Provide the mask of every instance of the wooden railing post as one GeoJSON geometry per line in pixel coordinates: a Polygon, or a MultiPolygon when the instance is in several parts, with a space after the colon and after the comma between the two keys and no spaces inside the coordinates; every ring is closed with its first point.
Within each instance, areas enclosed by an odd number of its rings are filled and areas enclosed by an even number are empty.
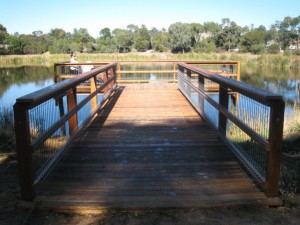
{"type": "Polygon", "coordinates": [[[21,198],[27,201],[32,201],[35,197],[35,190],[33,182],[33,177],[32,154],[32,148],[31,143],[30,130],[28,110],[27,106],[23,103],[17,102],[14,106],[14,116],[15,128],[16,146],[18,163],[19,173],[20,184],[21,198]]]}
{"type": "Polygon", "coordinates": [[[112,68],[109,70],[112,78],[113,77],[114,77],[113,86],[115,85],[117,81],[116,78],[116,70],[114,66],[113,68],[112,68]]]}
{"type": "Polygon", "coordinates": [[[54,63],[54,79],[56,84],[58,81],[57,67],[56,63],[55,65],[54,63]]]}
{"type": "MultiPolygon", "coordinates": [[[[228,99],[229,101],[228,89],[225,87],[221,85],[219,87],[219,104],[224,107],[224,108],[228,110],[228,99]]],[[[218,121],[219,121],[218,126],[218,130],[222,135],[226,134],[227,117],[225,116],[219,111],[218,121]]]]}
{"type": "MultiPolygon", "coordinates": [[[[204,83],[204,77],[199,74],[198,75],[199,90],[200,90],[203,94],[205,90],[204,83]]],[[[204,114],[204,99],[199,93],[198,96],[198,100],[199,108],[200,112],[204,114]]]]}
{"type": "MultiPolygon", "coordinates": [[[[176,81],[176,72],[174,72],[173,75],[173,83],[177,82],[176,81]]],[[[173,70],[176,71],[176,64],[177,66],[176,62],[173,62],[173,70]]]]}
{"type": "MultiPolygon", "coordinates": [[[[95,92],[97,88],[96,83],[96,76],[95,76],[91,78],[90,79],[90,93],[91,93],[95,92]]],[[[91,111],[93,111],[97,106],[97,95],[95,95],[91,100],[91,111]]]]}
{"type": "MultiPolygon", "coordinates": [[[[77,105],[76,94],[76,89],[74,88],[68,92],[67,97],[68,111],[70,111],[77,105]]],[[[69,120],[69,133],[71,134],[76,131],[78,123],[77,120],[77,114],[76,112],[69,120]]]]}
{"type": "MultiPolygon", "coordinates": [[[[190,70],[187,70],[187,78],[191,83],[191,74],[192,74],[190,70]]],[[[190,98],[191,96],[191,88],[188,84],[187,89],[187,93],[190,98]]]]}
{"type": "MultiPolygon", "coordinates": [[[[106,83],[108,79],[108,75],[107,71],[106,71],[102,73],[103,75],[103,82],[106,83]]],[[[108,91],[108,86],[104,88],[103,91],[103,92],[105,96],[108,91]]]]}
{"type": "Polygon", "coordinates": [[[121,78],[121,72],[120,74],[121,68],[121,64],[119,61],[117,65],[118,69],[117,68],[118,72],[118,80],[122,79],[121,78]]]}
{"type": "Polygon", "coordinates": [[[285,104],[282,99],[275,99],[277,100],[272,100],[270,105],[271,109],[270,113],[269,136],[269,145],[267,151],[267,160],[268,160],[267,164],[266,185],[266,193],[267,197],[277,197],[279,194],[279,190],[280,168],[280,158],[282,147],[283,132],[284,114],[284,110],[285,104]]]}

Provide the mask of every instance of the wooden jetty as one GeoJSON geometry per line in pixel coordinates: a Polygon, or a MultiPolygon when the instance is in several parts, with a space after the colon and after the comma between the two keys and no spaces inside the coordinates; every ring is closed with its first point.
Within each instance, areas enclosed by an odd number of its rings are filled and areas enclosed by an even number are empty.
{"type": "MultiPolygon", "coordinates": [[[[60,210],[71,209],[140,209],[193,207],[208,208],[206,207],[280,205],[282,203],[278,196],[278,174],[276,169],[278,161],[266,167],[275,168],[272,172],[266,171],[267,180],[261,185],[257,185],[255,178],[242,162],[238,154],[231,150],[224,140],[189,101],[175,83],[153,84],[144,84],[108,85],[114,83],[114,71],[110,70],[103,86],[90,88],[96,93],[109,92],[109,97],[97,108],[92,110],[92,118],[73,136],[69,136],[73,141],[67,142],[65,150],[49,168],[37,183],[34,172],[30,171],[24,172],[29,167],[26,163],[35,161],[28,154],[21,143],[26,141],[17,134],[21,178],[21,192],[24,200],[29,200],[38,203],[37,207],[41,209],[56,209],[60,210]],[[22,177],[27,172],[26,178],[22,177]]],[[[58,87],[59,93],[79,85],[85,79],[90,79],[97,71],[91,71],[63,84],[58,87]]],[[[70,101],[68,108],[71,116],[61,117],[65,121],[69,121],[70,131],[75,133],[76,129],[72,128],[75,116],[74,112],[81,103],[74,105],[74,101],[70,101]]],[[[26,96],[19,100],[19,104],[29,101],[34,102],[43,101],[30,96],[26,96]]],[[[49,99],[54,95],[53,90],[44,90],[41,96],[50,95],[49,99]]],[[[112,64],[98,71],[105,71],[116,65],[112,64]]],[[[195,73],[193,66],[187,74],[195,73]]],[[[22,116],[16,114],[16,121],[22,116]]],[[[29,151],[39,147],[31,147],[29,151]]],[[[34,108],[36,103],[29,106],[34,108]]],[[[273,155],[273,159],[268,161],[277,160],[273,155]]],[[[261,141],[258,136],[255,140],[261,141]]],[[[56,126],[61,127],[62,122],[56,126]]],[[[19,107],[16,103],[15,110],[19,107]]]]}
{"type": "Polygon", "coordinates": [[[196,207],[232,206],[241,205],[261,205],[278,204],[278,199],[268,199],[252,182],[243,171],[233,154],[188,102],[175,85],[136,84],[119,87],[109,103],[83,132],[79,139],[73,143],[68,151],[50,174],[38,188],[36,201],[41,202],[40,207],[65,209],[70,208],[163,208],[196,207]]]}

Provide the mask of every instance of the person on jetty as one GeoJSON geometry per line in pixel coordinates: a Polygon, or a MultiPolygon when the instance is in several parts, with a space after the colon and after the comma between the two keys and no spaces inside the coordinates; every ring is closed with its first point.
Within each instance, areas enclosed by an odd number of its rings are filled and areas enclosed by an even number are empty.
{"type": "MultiPolygon", "coordinates": [[[[71,66],[70,69],[71,74],[76,74],[76,75],[81,73],[81,67],[79,66],[71,66]]],[[[70,62],[71,63],[78,63],[77,58],[76,60],[76,55],[77,54],[73,53],[69,56],[71,57],[70,62]]]]}

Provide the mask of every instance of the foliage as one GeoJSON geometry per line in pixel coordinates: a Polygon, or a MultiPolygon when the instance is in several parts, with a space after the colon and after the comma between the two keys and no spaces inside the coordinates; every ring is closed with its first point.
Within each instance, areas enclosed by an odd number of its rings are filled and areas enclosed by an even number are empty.
{"type": "Polygon", "coordinates": [[[135,48],[137,51],[142,52],[147,50],[151,47],[151,43],[149,31],[147,29],[144,25],[136,31],[134,43],[135,48]]]}
{"type": "Polygon", "coordinates": [[[14,131],[13,114],[12,107],[8,107],[0,106],[0,151],[3,152],[8,152],[13,150],[15,148],[13,147],[15,142],[14,137],[14,131]]]}
{"type": "Polygon", "coordinates": [[[217,45],[228,51],[233,48],[236,48],[240,40],[241,33],[242,29],[233,21],[229,21],[231,20],[227,18],[223,19],[222,20],[221,29],[218,34],[216,41],[217,45]]]}
{"type": "Polygon", "coordinates": [[[254,54],[260,54],[265,52],[264,42],[265,42],[266,31],[265,31],[261,29],[258,29],[248,32],[242,36],[240,45],[243,46],[244,52],[250,52],[254,54]]]}
{"type": "Polygon", "coordinates": [[[191,41],[192,33],[188,24],[180,23],[182,22],[176,22],[178,23],[171,24],[169,28],[170,38],[170,45],[172,49],[173,52],[183,51],[181,52],[183,53],[191,48],[191,41]]]}
{"type": "Polygon", "coordinates": [[[275,43],[276,44],[273,44],[267,47],[267,52],[270,54],[278,54],[280,51],[280,46],[279,45],[275,43]]]}
{"type": "Polygon", "coordinates": [[[154,27],[148,30],[145,25],[139,26],[130,23],[125,29],[117,28],[112,31],[107,27],[100,30],[99,37],[95,38],[90,35],[86,28],[73,29],[72,33],[66,31],[60,28],[51,29],[49,33],[45,34],[40,30],[34,31],[30,34],[20,34],[17,32],[13,35],[8,34],[6,28],[0,23],[0,54],[42,54],[48,51],[53,54],[68,54],[72,52],[89,53],[122,53],[134,51],[142,52],[150,49],[159,52],[166,52],[171,51],[175,53],[198,52],[227,52],[238,49],[243,53],[264,54],[265,52],[275,54],[279,53],[275,44],[286,51],[290,45],[295,45],[299,50],[300,36],[300,16],[296,17],[285,17],[283,21],[277,21],[271,25],[269,30],[261,25],[254,29],[254,25],[242,27],[227,18],[222,19],[220,24],[215,22],[191,23],[182,23],[178,22],[170,25],[168,29],[164,29],[159,30],[154,27]]]}

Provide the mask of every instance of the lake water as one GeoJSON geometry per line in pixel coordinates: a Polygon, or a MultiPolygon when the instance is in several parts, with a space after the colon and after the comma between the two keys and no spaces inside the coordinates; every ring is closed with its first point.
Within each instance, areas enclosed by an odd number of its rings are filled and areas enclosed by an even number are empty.
{"type": "MultiPolygon", "coordinates": [[[[0,79],[1,83],[0,88],[0,105],[9,106],[14,104],[16,99],[17,98],[50,85],[54,83],[53,74],[54,72],[53,67],[39,66],[21,66],[23,67],[4,68],[0,68],[0,79]]],[[[300,105],[300,97],[299,93],[300,89],[300,71],[271,69],[268,70],[259,68],[248,67],[241,65],[241,80],[244,82],[263,89],[282,95],[289,109],[291,107],[300,105]]],[[[165,75],[157,74],[148,74],[150,75],[141,74],[142,79],[147,79],[147,77],[154,79],[163,79],[165,75]]],[[[136,79],[139,75],[128,75],[132,80],[132,76],[136,79]]],[[[170,74],[165,77],[170,78],[174,75],[170,74]]],[[[158,67],[162,69],[163,65],[158,67]]],[[[165,69],[172,69],[170,68],[164,68],[165,69]]]]}

